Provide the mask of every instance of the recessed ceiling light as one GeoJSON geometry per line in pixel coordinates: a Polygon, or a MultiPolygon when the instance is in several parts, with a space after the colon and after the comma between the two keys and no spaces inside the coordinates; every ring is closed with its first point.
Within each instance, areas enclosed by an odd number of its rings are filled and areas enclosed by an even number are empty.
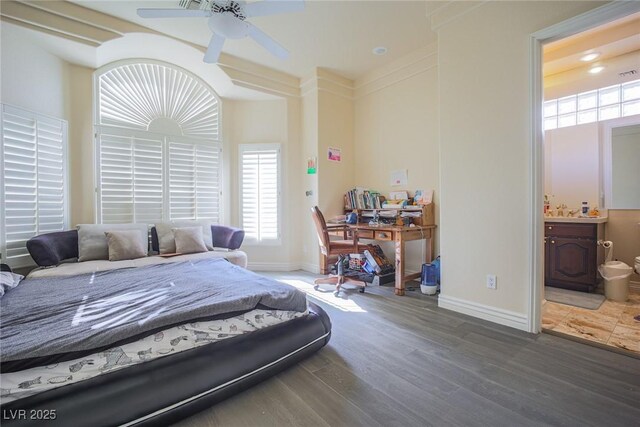
{"type": "Polygon", "coordinates": [[[604,70],[604,66],[595,66],[589,69],[589,73],[593,74],[597,74],[603,71],[604,70]]]}
{"type": "Polygon", "coordinates": [[[387,48],[385,47],[379,46],[381,47],[376,47],[372,49],[373,54],[378,55],[383,55],[387,53],[387,48]]]}
{"type": "Polygon", "coordinates": [[[580,58],[581,61],[585,62],[589,62],[594,60],[600,56],[600,54],[596,52],[592,53],[590,53],[585,55],[580,58]]]}

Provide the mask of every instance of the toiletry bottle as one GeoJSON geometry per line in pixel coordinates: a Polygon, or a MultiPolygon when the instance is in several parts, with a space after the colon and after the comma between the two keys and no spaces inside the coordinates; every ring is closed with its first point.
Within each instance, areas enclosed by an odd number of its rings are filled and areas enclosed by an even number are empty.
{"type": "Polygon", "coordinates": [[[589,206],[588,202],[584,201],[582,202],[581,215],[583,217],[588,217],[589,211],[589,206]]]}

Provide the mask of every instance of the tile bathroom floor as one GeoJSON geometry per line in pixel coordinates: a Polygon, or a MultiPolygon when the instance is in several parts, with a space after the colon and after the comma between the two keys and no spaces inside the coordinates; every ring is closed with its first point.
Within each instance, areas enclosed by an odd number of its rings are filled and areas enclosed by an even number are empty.
{"type": "Polygon", "coordinates": [[[607,300],[596,310],[591,310],[548,301],[543,302],[542,315],[542,326],[544,330],[579,338],[591,342],[597,343],[601,346],[609,346],[629,351],[640,357],[640,321],[635,320],[634,317],[640,315],[640,292],[632,291],[629,295],[629,300],[623,303],[607,300]]]}

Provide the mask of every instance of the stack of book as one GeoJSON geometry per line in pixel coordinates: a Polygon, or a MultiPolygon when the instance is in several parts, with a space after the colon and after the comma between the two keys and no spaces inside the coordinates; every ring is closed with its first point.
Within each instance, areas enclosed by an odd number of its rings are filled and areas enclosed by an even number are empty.
{"type": "Polygon", "coordinates": [[[384,254],[380,246],[378,245],[372,245],[371,250],[365,250],[364,253],[366,259],[366,263],[363,267],[364,270],[370,272],[375,272],[375,274],[385,274],[394,271],[394,265],[384,254]],[[368,271],[367,267],[368,267],[374,271],[368,271]]]}
{"type": "Polygon", "coordinates": [[[381,209],[385,200],[384,196],[381,196],[379,192],[368,190],[360,187],[356,187],[345,194],[345,208],[350,209],[381,209]]]}

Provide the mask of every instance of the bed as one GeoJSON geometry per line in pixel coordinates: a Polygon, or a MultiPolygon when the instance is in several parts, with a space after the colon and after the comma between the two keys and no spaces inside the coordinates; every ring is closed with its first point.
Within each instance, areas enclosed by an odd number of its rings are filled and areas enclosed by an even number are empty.
{"type": "MultiPolygon", "coordinates": [[[[38,425],[44,422],[58,425],[152,425],[171,423],[206,408],[275,374],[319,350],[330,340],[331,324],[327,314],[296,289],[251,272],[225,259],[224,251],[208,257],[200,254],[143,261],[143,265],[122,264],[116,268],[108,268],[103,261],[87,264],[84,271],[76,264],[61,261],[76,257],[77,235],[70,231],[35,237],[28,247],[39,265],[58,266],[36,271],[2,298],[2,420],[5,425],[38,425]],[[132,294],[135,304],[122,311],[120,300],[132,294]]],[[[233,229],[215,246],[233,250],[243,241],[233,229]]]]}

